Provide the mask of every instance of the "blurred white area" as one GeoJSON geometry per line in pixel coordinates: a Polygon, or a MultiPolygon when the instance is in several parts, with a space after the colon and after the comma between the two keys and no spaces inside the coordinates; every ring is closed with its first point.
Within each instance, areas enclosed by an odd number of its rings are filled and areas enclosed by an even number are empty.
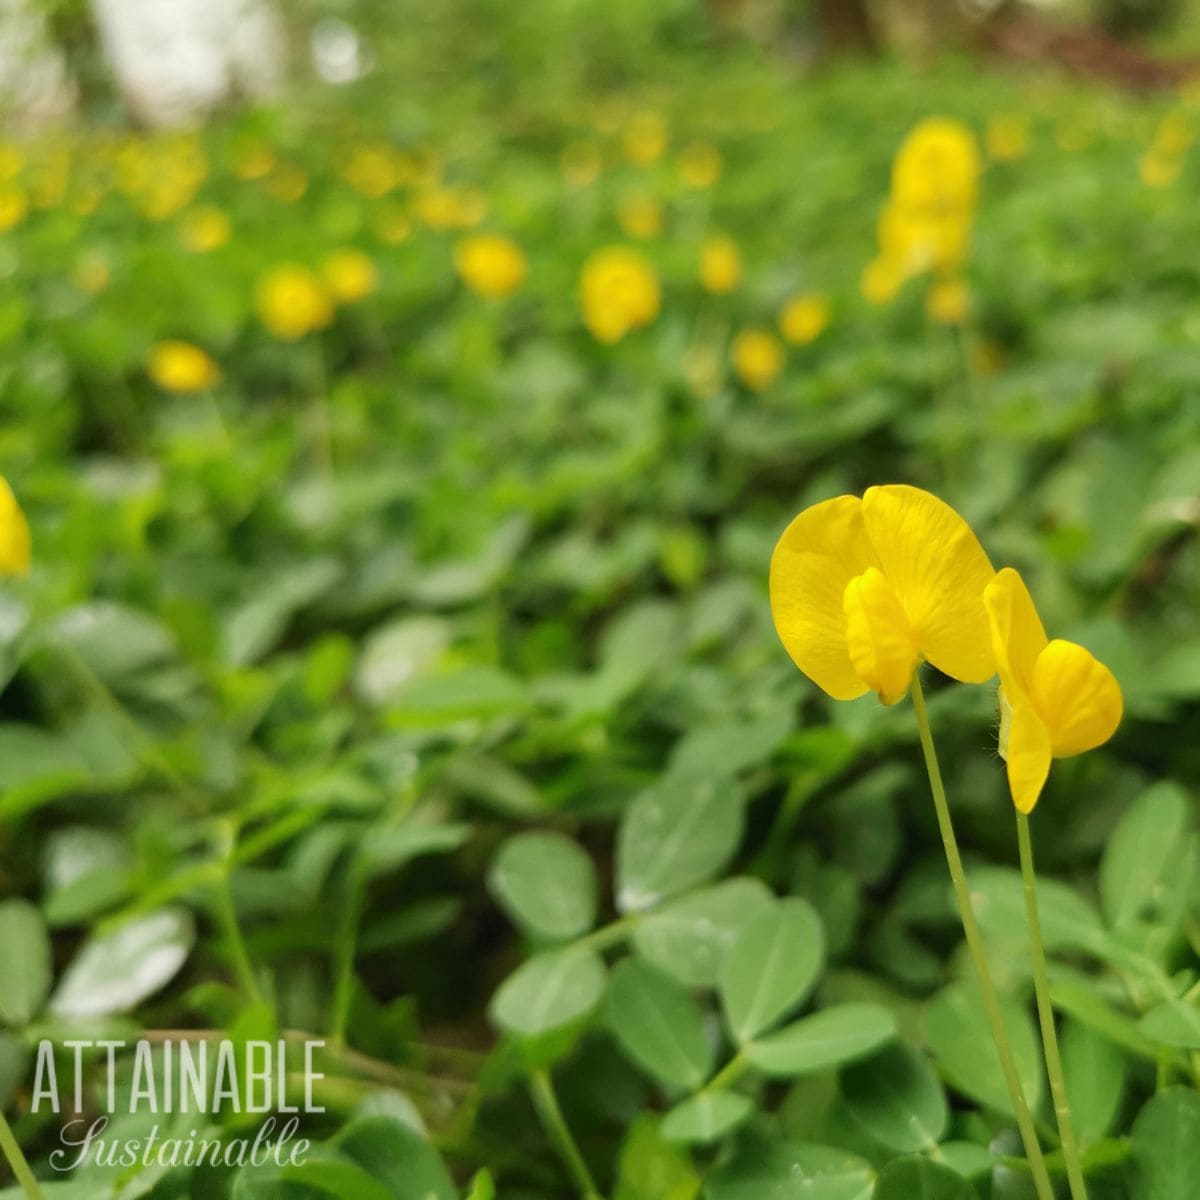
{"type": "Polygon", "coordinates": [[[285,33],[275,7],[267,0],[92,0],[94,14],[105,52],[127,104],[144,122],[156,125],[178,124],[208,111],[234,94],[266,99],[277,93],[283,81],[286,56],[285,33]]]}
{"type": "Polygon", "coordinates": [[[75,91],[67,73],[63,56],[50,41],[42,12],[33,0],[0,0],[0,112],[13,113],[21,123],[37,124],[56,119],[69,111],[73,106],[75,91]]]}
{"type": "Polygon", "coordinates": [[[361,40],[352,26],[340,19],[329,17],[318,21],[313,30],[311,41],[313,63],[318,75],[327,82],[334,84],[346,84],[358,79],[369,67],[361,40]]]}

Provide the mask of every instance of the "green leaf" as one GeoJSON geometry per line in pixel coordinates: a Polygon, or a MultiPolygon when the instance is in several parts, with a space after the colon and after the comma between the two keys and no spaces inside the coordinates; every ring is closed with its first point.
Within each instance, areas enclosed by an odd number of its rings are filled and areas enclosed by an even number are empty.
{"type": "Polygon", "coordinates": [[[620,1151],[614,1200],[694,1200],[700,1193],[701,1181],[686,1156],[678,1147],[667,1142],[661,1132],[661,1124],[657,1116],[643,1114],[634,1118],[620,1151]]]}
{"type": "Polygon", "coordinates": [[[669,1141],[681,1143],[710,1143],[719,1139],[745,1121],[754,1111],[754,1102],[749,1096],[733,1092],[720,1091],[716,1092],[702,1092],[685,1100],[671,1109],[664,1117],[661,1128],[663,1137],[669,1141]]]}
{"type": "Polygon", "coordinates": [[[464,1200],[496,1200],[496,1193],[495,1184],[491,1172],[484,1168],[478,1171],[472,1179],[469,1190],[464,1200]]]}
{"type": "Polygon", "coordinates": [[[1167,1045],[1192,1050],[1200,1050],[1200,1010],[1193,1004],[1180,1000],[1162,1003],[1143,1015],[1138,1022],[1138,1027],[1143,1034],[1157,1042],[1167,1045]]]}
{"type": "Polygon", "coordinates": [[[328,1159],[311,1159],[303,1162],[287,1164],[281,1168],[281,1177],[285,1180],[306,1185],[344,1200],[394,1200],[394,1193],[355,1163],[328,1159]]]}
{"type": "Polygon", "coordinates": [[[1101,901],[1105,915],[1113,927],[1122,928],[1134,922],[1155,905],[1156,891],[1168,867],[1177,858],[1191,821],[1188,798],[1178,786],[1169,782],[1160,782],[1151,786],[1131,805],[1110,837],[1101,860],[1099,881],[1101,901]]]}
{"type": "Polygon", "coordinates": [[[387,710],[389,722],[397,726],[419,728],[440,726],[446,723],[470,719],[488,719],[522,712],[528,707],[529,699],[523,684],[513,676],[496,667],[480,664],[466,667],[454,673],[417,680],[402,690],[393,705],[387,710]]]}
{"type": "Polygon", "coordinates": [[[622,1049],[640,1066],[668,1086],[693,1089],[706,1079],[711,1066],[712,1048],[705,1029],[703,1015],[684,989],[650,967],[634,959],[624,959],[612,973],[608,991],[608,1023],[622,1049]]]}
{"type": "Polygon", "coordinates": [[[226,616],[222,631],[221,657],[226,662],[239,667],[258,661],[282,639],[294,615],[311,604],[331,588],[342,577],[342,567],[335,558],[314,558],[300,564],[261,578],[252,592],[226,616]]]}
{"type": "Polygon", "coordinates": [[[947,1132],[949,1109],[943,1089],[932,1067],[924,1056],[905,1043],[894,1042],[875,1055],[844,1070],[841,1075],[841,1090],[848,1110],[865,1131],[889,1149],[902,1153],[932,1150],[947,1132]]]}
{"type": "Polygon", "coordinates": [[[741,1045],[755,1038],[797,1007],[808,994],[821,971],[824,958],[823,934],[817,913],[807,901],[789,897],[760,915],[741,931],[725,959],[720,974],[720,990],[727,1024],[734,1039],[741,1045]]]}
{"type": "Polygon", "coordinates": [[[873,1200],[975,1200],[976,1194],[961,1176],[949,1168],[920,1156],[897,1159],[888,1164],[878,1176],[873,1200]]]}
{"type": "Polygon", "coordinates": [[[871,1053],[895,1036],[897,1029],[894,1014],[882,1005],[870,1003],[850,1003],[824,1010],[800,1020],[769,1036],[748,1044],[745,1048],[746,1057],[755,1068],[771,1077],[784,1077],[822,1071],[854,1060],[871,1053]]]}
{"type": "Polygon", "coordinates": [[[658,968],[689,987],[709,987],[716,984],[725,957],[741,929],[757,916],[773,905],[774,899],[768,888],[757,879],[737,877],[729,879],[682,896],[643,918],[634,930],[632,941],[635,951],[658,968]]]}
{"type": "MultiPolygon", "coordinates": [[[[1038,878],[1038,898],[1044,944],[1047,951],[1078,950],[1094,954],[1104,954],[1107,938],[1099,916],[1083,896],[1067,885],[1052,879],[1038,878]]],[[[1028,941],[1023,883],[1019,870],[999,867],[975,867],[971,873],[972,902],[978,920],[987,935],[1016,950],[1027,951],[1028,941]]]]}
{"type": "Polygon", "coordinates": [[[655,906],[665,899],[705,881],[720,872],[735,853],[742,834],[743,812],[741,791],[730,781],[705,777],[668,775],[653,787],[637,796],[630,805],[618,830],[617,855],[617,903],[622,912],[641,911],[655,906]]]}
{"type": "Polygon", "coordinates": [[[427,673],[437,662],[450,643],[453,631],[448,622],[434,615],[404,616],[371,631],[366,637],[354,677],[355,691],[369,706],[376,708],[384,707],[398,698],[406,685],[427,673]]]}
{"type": "Polygon", "coordinates": [[[1084,1147],[1102,1139],[1111,1126],[1121,1105],[1124,1094],[1127,1060],[1116,1045],[1080,1022],[1069,1020],[1064,1022],[1060,1037],[1063,1072],[1078,1139],[1084,1147]]]}
{"type": "Polygon", "coordinates": [[[748,1140],[733,1159],[713,1172],[707,1183],[707,1200],[870,1200],[875,1185],[875,1174],[869,1163],[844,1150],[807,1143],[748,1140]]]}
{"type": "Polygon", "coordinates": [[[576,843],[561,834],[532,832],[518,835],[506,841],[495,858],[489,878],[492,893],[510,918],[528,932],[552,940],[570,939],[588,931],[594,923],[597,909],[597,883],[591,859],[576,843]]]}
{"type": "Polygon", "coordinates": [[[669,762],[668,771],[696,775],[734,775],[765,762],[795,725],[794,714],[788,706],[756,720],[693,727],[675,746],[669,762]]]}
{"type": "Polygon", "coordinates": [[[26,900],[15,898],[0,904],[0,1022],[10,1026],[23,1026],[38,1012],[50,988],[52,951],[46,924],[37,908],[26,900]]]}
{"type": "Polygon", "coordinates": [[[191,915],[183,909],[162,909],[156,912],[120,926],[109,933],[89,938],[65,970],[51,1001],[51,1009],[59,1016],[71,1018],[95,1017],[130,1010],[173,978],[185,961],[195,941],[195,931],[191,915]]]}
{"type": "MultiPolygon", "coordinates": [[[[1009,1116],[1014,1116],[1011,1102],[980,991],[974,980],[965,980],[947,986],[929,1002],[924,1015],[924,1028],[927,1046],[946,1078],[957,1091],[1009,1116]]],[[[1032,1018],[1024,1006],[1008,996],[1000,996],[1000,1004],[1024,1092],[1031,1108],[1036,1108],[1042,1096],[1044,1075],[1038,1037],[1032,1018]]]]}
{"type": "Polygon", "coordinates": [[[397,1200],[457,1200],[457,1190],[437,1151],[408,1124],[390,1117],[370,1116],[356,1119],[339,1132],[332,1142],[344,1154],[359,1165],[369,1176],[388,1189],[397,1200]]]}
{"type": "Polygon", "coordinates": [[[602,997],[606,982],[604,964],[594,951],[582,946],[570,946],[541,953],[528,960],[504,981],[492,1000],[489,1011],[492,1019],[501,1029],[528,1037],[536,1036],[556,1030],[580,1020],[592,1012],[602,997]]]}
{"type": "Polygon", "coordinates": [[[1196,1182],[1200,1177],[1200,1094],[1188,1088],[1178,1087],[1159,1092],[1142,1109],[1133,1126],[1130,1145],[1134,1186],[1131,1192],[1139,1200],[1177,1200],[1194,1194],[1196,1182]]]}

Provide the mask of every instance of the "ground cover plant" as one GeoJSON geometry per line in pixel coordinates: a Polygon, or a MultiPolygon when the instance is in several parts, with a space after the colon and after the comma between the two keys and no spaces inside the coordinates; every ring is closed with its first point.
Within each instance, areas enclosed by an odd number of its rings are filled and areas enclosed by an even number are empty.
{"type": "MultiPolygon", "coordinates": [[[[1200,344],[1195,90],[1139,98],[1078,81],[949,58],[919,72],[879,60],[809,71],[751,45],[712,45],[683,15],[656,39],[633,15],[462,13],[453,5],[379,41],[376,73],[184,133],[136,134],[100,118],[57,137],[0,142],[0,466],[13,494],[0,493],[0,1146],[14,1176],[6,1196],[549,1198],[1186,1200],[1200,1175],[1200,940],[1195,788],[1200,768],[1200,344]],[[796,650],[770,563],[788,523],[837,497],[912,495],[940,497],[980,546],[957,653],[926,637],[901,574],[863,558],[841,632],[849,674],[828,676],[796,650]],[[184,1142],[254,1138],[262,1113],[129,1110],[150,1075],[165,1096],[179,1044],[283,1045],[282,1096],[296,1103],[315,1039],[303,1161],[184,1163],[184,1142]],[[107,1143],[139,1147],[130,1162],[62,1159],[64,1125],[102,1115],[107,1143]],[[59,1112],[38,1101],[46,1041],[63,1087],[59,1112]],[[1038,691],[1049,660],[1066,653],[1070,688],[1038,691]],[[943,813],[953,818],[963,875],[947,875],[943,813]],[[1040,937],[1031,940],[1026,900],[1035,853],[1040,937]],[[946,796],[935,805],[925,767],[934,740],[946,796]],[[1013,1073],[996,1052],[993,993],[1013,1073]]],[[[907,519],[870,552],[906,545],[907,519]]]]}

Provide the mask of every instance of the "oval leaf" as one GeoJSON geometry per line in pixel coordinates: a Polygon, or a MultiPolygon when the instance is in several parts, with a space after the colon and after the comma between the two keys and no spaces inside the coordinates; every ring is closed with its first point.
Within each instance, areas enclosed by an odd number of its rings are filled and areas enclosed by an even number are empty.
{"type": "Polygon", "coordinates": [[[873,1200],[974,1200],[975,1193],[961,1176],[949,1168],[919,1156],[895,1160],[888,1164],[879,1175],[873,1200]]]}
{"type": "Polygon", "coordinates": [[[1131,1142],[1132,1164],[1136,1185],[1130,1193],[1140,1200],[1177,1200],[1194,1194],[1196,1182],[1200,1177],[1200,1094],[1190,1089],[1179,1087],[1160,1092],[1143,1107],[1133,1127],[1131,1142]]]}
{"type": "Polygon", "coordinates": [[[51,944],[44,920],[36,907],[24,899],[11,899],[0,904],[0,1002],[0,1022],[12,1026],[23,1026],[38,1012],[49,990],[51,979],[51,944]]]}
{"type": "Polygon", "coordinates": [[[515,836],[503,844],[494,862],[490,878],[491,889],[497,900],[514,922],[529,932],[553,940],[566,940],[587,932],[594,922],[597,904],[597,888],[594,868],[588,855],[568,837],[554,833],[531,832],[515,836]]]}
{"type": "Polygon", "coordinates": [[[666,1114],[661,1125],[662,1136],[669,1141],[685,1143],[707,1143],[717,1140],[743,1122],[754,1111],[754,1103],[747,1095],[730,1092],[702,1092],[677,1105],[666,1114]]]}
{"type": "Polygon", "coordinates": [[[764,1074],[773,1077],[785,1077],[820,1071],[852,1061],[875,1051],[897,1034],[894,1014],[882,1005],[864,1002],[847,1004],[831,1008],[802,1019],[774,1034],[745,1046],[745,1053],[751,1064],[764,1074]]]}
{"type": "Polygon", "coordinates": [[[927,1059],[907,1044],[895,1042],[877,1054],[846,1069],[841,1075],[841,1089],[847,1108],[860,1125],[885,1147],[902,1153],[932,1150],[946,1133],[949,1117],[949,1109],[942,1086],[927,1059]]]}
{"type": "Polygon", "coordinates": [[[539,954],[526,962],[504,981],[491,1002],[490,1014],[496,1025],[509,1032],[532,1037],[564,1027],[586,1017],[600,1001],[605,985],[604,965],[597,955],[586,947],[572,946],[539,954]]]}

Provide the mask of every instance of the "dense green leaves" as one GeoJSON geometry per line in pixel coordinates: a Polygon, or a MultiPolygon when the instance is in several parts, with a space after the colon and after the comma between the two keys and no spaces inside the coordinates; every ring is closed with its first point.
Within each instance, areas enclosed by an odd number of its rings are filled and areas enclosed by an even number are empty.
{"type": "Polygon", "coordinates": [[[910,1157],[897,1160],[887,1165],[879,1175],[873,1200],[973,1200],[975,1194],[963,1179],[951,1169],[922,1157],[910,1157]]]}
{"type": "Polygon", "coordinates": [[[1200,1094],[1186,1088],[1174,1088],[1158,1094],[1145,1105],[1134,1123],[1131,1142],[1133,1182],[1138,1200],[1175,1200],[1188,1194],[1200,1176],[1200,1094]]]}
{"type": "Polygon", "coordinates": [[[23,1025],[37,1013],[50,987],[52,951],[46,925],[36,907],[24,900],[13,899],[0,903],[0,963],[4,964],[0,976],[0,1022],[9,1025],[23,1025]]]}

